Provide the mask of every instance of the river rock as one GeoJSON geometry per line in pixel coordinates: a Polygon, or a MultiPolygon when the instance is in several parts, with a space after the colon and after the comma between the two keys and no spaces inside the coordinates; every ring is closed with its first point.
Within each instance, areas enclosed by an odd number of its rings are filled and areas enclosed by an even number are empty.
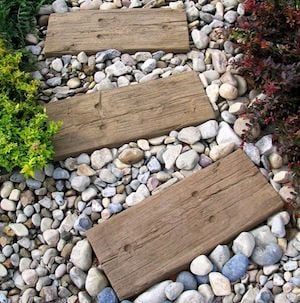
{"type": "Polygon", "coordinates": [[[182,149],[182,145],[178,144],[179,145],[168,145],[166,150],[163,154],[162,157],[164,161],[165,165],[165,168],[168,169],[168,170],[173,168],[176,161],[176,160],[180,154],[182,149]]]}
{"type": "Polygon", "coordinates": [[[113,157],[111,152],[108,148],[104,148],[99,150],[94,151],[91,155],[91,164],[92,168],[98,170],[113,160],[113,157]]]}
{"type": "Polygon", "coordinates": [[[85,284],[86,276],[85,272],[80,269],[76,267],[72,267],[69,274],[70,278],[74,284],[75,284],[77,288],[82,289],[83,289],[85,284]]]}
{"type": "Polygon", "coordinates": [[[171,280],[167,280],[165,281],[164,281],[155,285],[137,297],[134,301],[134,303],[163,303],[167,298],[165,292],[166,287],[173,282],[171,280]]]}
{"type": "Polygon", "coordinates": [[[225,276],[232,282],[236,281],[242,278],[246,272],[248,267],[249,262],[247,257],[240,253],[235,255],[230,259],[227,261],[222,270],[222,274],[225,276]]]}
{"type": "Polygon", "coordinates": [[[136,163],[140,161],[144,158],[144,153],[141,149],[137,148],[127,148],[120,153],[119,158],[123,163],[128,164],[132,164],[136,163]]]}
{"type": "Polygon", "coordinates": [[[184,292],[178,297],[178,299],[174,302],[177,303],[192,303],[190,302],[197,303],[201,303],[203,302],[203,298],[199,292],[195,290],[188,290],[184,292]]]}
{"type": "Polygon", "coordinates": [[[10,225],[9,223],[9,228],[12,229],[12,230],[16,236],[20,237],[24,237],[28,236],[29,232],[26,226],[20,223],[11,223],[10,225]]]}
{"type": "Polygon", "coordinates": [[[219,50],[213,50],[212,53],[212,63],[214,67],[214,68],[217,72],[221,74],[225,73],[227,65],[227,58],[224,52],[223,52],[219,50]]]}
{"type": "Polygon", "coordinates": [[[214,294],[210,285],[208,284],[202,284],[198,286],[198,291],[204,299],[203,303],[212,303],[214,299],[214,294]]]}
{"type": "Polygon", "coordinates": [[[97,303],[119,303],[119,301],[116,294],[112,288],[108,287],[105,287],[97,296],[97,303]]]}
{"type": "Polygon", "coordinates": [[[217,145],[216,145],[212,147],[210,151],[209,156],[213,161],[216,161],[226,156],[232,152],[235,148],[235,144],[233,143],[225,143],[217,145]]]}
{"type": "Polygon", "coordinates": [[[197,281],[195,277],[192,273],[187,271],[184,271],[179,273],[176,279],[176,282],[179,282],[183,284],[184,288],[184,290],[196,290],[197,288],[197,281]]]}
{"type": "Polygon", "coordinates": [[[57,0],[52,3],[53,12],[54,11],[56,13],[63,13],[68,12],[68,7],[66,2],[64,1],[66,0],[57,0]]]}
{"type": "Polygon", "coordinates": [[[246,256],[246,257],[250,257],[255,247],[255,240],[252,234],[248,232],[243,232],[239,234],[239,235],[233,242],[232,250],[237,254],[240,253],[246,256]]]}
{"type": "Polygon", "coordinates": [[[209,281],[213,291],[216,296],[226,296],[231,294],[231,287],[229,279],[220,273],[216,272],[211,272],[209,275],[209,281]]]}
{"type": "Polygon", "coordinates": [[[92,296],[95,296],[100,292],[106,287],[109,285],[107,278],[105,276],[102,271],[101,271],[97,268],[93,267],[89,269],[86,279],[85,283],[85,287],[86,291],[92,296]]]}
{"type": "Polygon", "coordinates": [[[16,204],[15,202],[8,199],[2,199],[0,205],[1,209],[5,211],[15,211],[16,209],[16,204]]]}
{"type": "Polygon", "coordinates": [[[25,283],[30,287],[34,287],[38,279],[38,276],[35,270],[33,269],[27,269],[22,272],[22,277],[25,283]]]}
{"type": "Polygon", "coordinates": [[[218,245],[211,253],[209,256],[210,260],[214,263],[219,270],[221,270],[226,262],[229,260],[230,256],[230,251],[227,245],[218,245]]]}
{"type": "Polygon", "coordinates": [[[232,85],[227,83],[223,83],[220,87],[220,88],[219,92],[221,97],[228,100],[233,100],[237,98],[238,96],[238,92],[237,88],[232,85]]]}
{"type": "Polygon", "coordinates": [[[70,258],[71,262],[76,266],[84,271],[86,271],[91,267],[92,261],[92,250],[88,240],[85,239],[83,240],[78,241],[72,250],[70,258]]]}
{"type": "Polygon", "coordinates": [[[200,131],[202,139],[207,139],[214,138],[217,134],[219,127],[218,122],[214,120],[210,120],[204,123],[199,126],[198,127],[198,128],[200,131]]]}
{"type": "Polygon", "coordinates": [[[275,243],[271,243],[267,245],[262,247],[257,246],[254,250],[252,256],[251,255],[253,262],[261,266],[263,266],[271,265],[275,264],[280,261],[280,260],[282,256],[282,251],[280,247],[275,243]]]}
{"type": "Polygon", "coordinates": [[[167,298],[168,299],[172,301],[173,301],[182,293],[184,289],[184,285],[182,283],[178,282],[174,282],[170,284],[165,288],[165,294],[167,298]]]}
{"type": "Polygon", "coordinates": [[[199,160],[199,156],[197,152],[193,150],[189,150],[189,151],[183,153],[179,155],[176,161],[176,165],[178,169],[188,170],[192,170],[196,165],[199,160]]]}
{"type": "Polygon", "coordinates": [[[216,137],[216,140],[219,145],[224,144],[230,143],[234,143],[235,147],[239,147],[241,145],[242,141],[235,133],[231,127],[230,126],[230,125],[223,121],[221,123],[220,121],[218,133],[216,137]]]}
{"type": "Polygon", "coordinates": [[[191,145],[199,141],[201,137],[200,131],[196,127],[192,126],[184,128],[178,132],[178,140],[180,140],[180,141],[191,145]]]}
{"type": "Polygon", "coordinates": [[[90,184],[90,178],[86,176],[74,176],[76,177],[72,178],[71,183],[72,188],[79,192],[83,192],[90,184]]]}
{"type": "Polygon", "coordinates": [[[213,265],[209,259],[204,255],[200,255],[193,260],[190,265],[190,270],[193,274],[202,276],[206,275],[212,271],[213,269],[213,265]]]}
{"type": "Polygon", "coordinates": [[[210,39],[209,38],[205,33],[196,29],[194,29],[191,34],[193,42],[194,42],[195,46],[199,49],[205,49],[208,45],[210,39]]]}

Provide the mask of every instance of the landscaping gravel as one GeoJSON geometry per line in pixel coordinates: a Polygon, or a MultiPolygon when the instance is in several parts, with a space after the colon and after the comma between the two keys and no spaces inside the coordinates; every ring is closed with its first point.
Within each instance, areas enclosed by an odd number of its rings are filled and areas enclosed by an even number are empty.
{"type": "MultiPolygon", "coordinates": [[[[42,83],[40,99],[44,103],[60,101],[71,96],[140,83],[191,70],[198,73],[213,107],[220,112],[219,118],[200,125],[172,131],[160,137],[129,142],[118,148],[105,148],[47,165],[44,170],[36,171],[34,178],[26,179],[16,171],[0,188],[0,245],[0,303],[54,302],[81,303],[115,303],[120,302],[99,265],[85,236],[85,232],[94,225],[98,224],[139,203],[149,196],[156,193],[229,154],[237,148],[242,148],[284,200],[289,203],[300,203],[292,184],[285,157],[281,156],[275,145],[271,134],[261,130],[247,118],[239,115],[247,111],[247,107],[258,93],[254,91],[248,91],[245,80],[234,69],[234,62],[243,57],[225,37],[224,29],[228,28],[238,16],[244,14],[243,4],[236,0],[185,2],[180,1],[166,2],[162,0],[115,0],[109,3],[98,0],[56,0],[53,4],[41,7],[38,23],[40,36],[45,37],[48,13],[55,12],[59,13],[84,9],[107,9],[168,6],[172,8],[185,8],[194,47],[186,54],[140,52],[130,55],[111,49],[89,56],[82,52],[76,56],[66,55],[59,58],[43,58],[44,38],[40,41],[27,37],[28,45],[27,49],[37,56],[38,68],[32,75],[42,83]],[[246,132],[251,132],[253,143],[243,144],[240,137],[246,132]]],[[[271,217],[262,225],[251,231],[246,231],[237,236],[231,243],[222,243],[205,256],[201,255],[194,259],[187,270],[179,273],[174,280],[162,281],[131,301],[126,300],[122,303],[209,303],[216,302],[269,303],[300,302],[300,219],[292,225],[288,211],[283,211],[271,217]]]]}

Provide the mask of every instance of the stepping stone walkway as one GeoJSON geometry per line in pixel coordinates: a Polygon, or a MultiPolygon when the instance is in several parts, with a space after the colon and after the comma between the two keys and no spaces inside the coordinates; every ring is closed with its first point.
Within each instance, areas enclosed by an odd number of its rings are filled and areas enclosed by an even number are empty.
{"type": "MultiPolygon", "coordinates": [[[[272,188],[254,165],[242,151],[238,150],[225,158],[198,172],[154,196],[148,198],[137,206],[126,211],[111,220],[98,225],[87,232],[87,236],[111,284],[120,299],[128,298],[138,294],[154,283],[168,277],[172,274],[187,266],[196,255],[207,253],[217,245],[229,240],[239,233],[259,224],[276,211],[282,208],[283,204],[279,196],[272,188]]],[[[202,264],[197,271],[194,265],[195,274],[204,276],[212,270],[212,264],[207,273],[205,270],[206,266],[202,264]]]]}
{"type": "Polygon", "coordinates": [[[189,39],[186,15],[184,10],[163,9],[138,9],[134,10],[83,11],[63,14],[53,14],[50,16],[45,47],[45,55],[48,57],[69,54],[76,54],[82,51],[88,54],[93,54],[102,50],[114,48],[124,52],[133,53],[139,51],[155,51],[160,50],[168,52],[176,52],[180,53],[189,51],[189,39]]]}
{"type": "Polygon", "coordinates": [[[90,152],[101,147],[112,146],[119,146],[123,143],[142,138],[149,138],[162,135],[172,130],[191,125],[196,125],[208,120],[217,118],[215,114],[198,77],[193,71],[137,85],[74,97],[64,102],[47,104],[47,111],[51,120],[63,121],[62,129],[56,136],[54,140],[56,160],[78,155],[84,152],[90,152]]]}

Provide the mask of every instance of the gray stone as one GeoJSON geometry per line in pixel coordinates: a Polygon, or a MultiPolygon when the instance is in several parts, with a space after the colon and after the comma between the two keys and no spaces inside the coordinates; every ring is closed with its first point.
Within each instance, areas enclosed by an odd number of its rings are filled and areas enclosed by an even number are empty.
{"type": "Polygon", "coordinates": [[[85,272],[80,269],[76,267],[73,267],[70,271],[70,277],[72,281],[79,289],[83,289],[85,284],[86,276],[85,272]]]}
{"type": "Polygon", "coordinates": [[[271,243],[265,246],[261,247],[259,247],[259,246],[255,248],[251,257],[252,257],[253,262],[261,266],[272,265],[280,261],[280,260],[282,256],[282,251],[280,247],[275,243],[271,243]]]}
{"type": "Polygon", "coordinates": [[[245,142],[243,146],[243,149],[244,151],[251,160],[257,165],[261,164],[260,163],[260,153],[258,149],[253,143],[249,143],[245,142]]]}
{"type": "Polygon", "coordinates": [[[60,86],[62,81],[62,78],[60,77],[53,77],[49,79],[46,82],[47,85],[51,87],[53,87],[60,86]]]}
{"type": "Polygon", "coordinates": [[[121,54],[118,50],[114,49],[109,49],[104,51],[96,53],[96,63],[101,63],[106,61],[107,60],[111,60],[115,58],[120,56],[121,54]]]}
{"type": "Polygon", "coordinates": [[[231,10],[227,12],[226,12],[224,16],[224,18],[227,22],[232,23],[234,23],[236,20],[238,15],[237,12],[231,10]]]}
{"type": "Polygon", "coordinates": [[[134,301],[134,303],[162,303],[166,300],[167,300],[165,293],[165,290],[168,285],[172,283],[171,279],[157,284],[152,287],[137,297],[134,301]]]}
{"type": "Polygon", "coordinates": [[[61,71],[63,67],[63,63],[61,59],[59,58],[57,58],[53,60],[51,64],[52,68],[57,72],[61,72],[61,71]]]}
{"type": "Polygon", "coordinates": [[[178,144],[179,145],[168,145],[166,150],[163,154],[162,157],[164,161],[165,165],[165,168],[168,169],[168,170],[173,168],[175,164],[176,160],[180,154],[180,153],[182,149],[182,145],[178,144]]]}
{"type": "Polygon", "coordinates": [[[234,143],[236,147],[239,147],[242,142],[242,140],[236,134],[230,126],[230,125],[223,121],[221,123],[220,121],[218,133],[216,139],[217,143],[219,144],[234,143]]]}
{"type": "Polygon", "coordinates": [[[200,131],[202,140],[203,139],[207,139],[214,138],[217,134],[219,128],[218,123],[218,122],[214,120],[210,120],[204,123],[197,127],[200,131]]]}
{"type": "Polygon", "coordinates": [[[99,176],[104,182],[108,183],[112,184],[110,183],[115,183],[117,180],[116,176],[108,169],[101,169],[99,176]]]}
{"type": "Polygon", "coordinates": [[[95,169],[100,169],[107,164],[113,160],[113,157],[111,151],[107,148],[102,148],[104,149],[98,150],[93,152],[91,156],[91,166],[95,169]]]}
{"type": "Polygon", "coordinates": [[[76,177],[72,178],[71,183],[72,188],[79,192],[83,192],[90,184],[90,178],[86,176],[74,176],[76,177]]]}
{"type": "Polygon", "coordinates": [[[224,264],[229,260],[230,256],[230,251],[227,245],[218,245],[211,253],[209,256],[210,260],[216,265],[219,270],[222,270],[224,264]]]}
{"type": "Polygon", "coordinates": [[[100,292],[106,287],[109,285],[108,281],[105,276],[103,272],[98,269],[98,268],[93,267],[89,269],[86,279],[85,284],[85,288],[87,292],[88,292],[90,296],[95,296],[100,292]]]}
{"type": "Polygon", "coordinates": [[[232,250],[237,254],[237,253],[241,253],[248,257],[250,257],[255,247],[255,240],[252,234],[248,232],[243,232],[239,234],[239,235],[233,242],[232,250]]]}
{"type": "Polygon", "coordinates": [[[178,299],[174,302],[177,303],[192,303],[190,302],[197,303],[201,303],[203,302],[203,298],[201,294],[198,291],[194,290],[188,290],[184,292],[178,297],[178,299]]]}
{"type": "Polygon", "coordinates": [[[73,247],[70,258],[71,261],[75,266],[84,271],[86,271],[91,267],[92,263],[92,250],[88,240],[84,239],[85,240],[78,241],[74,247],[73,247]]]}
{"type": "Polygon", "coordinates": [[[212,288],[213,292],[216,296],[226,296],[231,294],[231,287],[229,279],[220,273],[216,272],[211,272],[209,275],[209,281],[212,288]]]}
{"type": "Polygon", "coordinates": [[[116,61],[115,63],[107,67],[105,70],[107,74],[112,74],[110,75],[116,76],[118,77],[127,73],[128,71],[127,67],[126,67],[122,61],[116,61]]]}
{"type": "Polygon", "coordinates": [[[204,255],[200,255],[193,260],[190,265],[190,270],[193,274],[203,276],[209,274],[213,269],[213,265],[209,259],[204,255]]]}
{"type": "Polygon", "coordinates": [[[227,65],[227,58],[224,52],[223,52],[219,50],[213,50],[212,53],[212,63],[214,67],[214,68],[219,74],[225,73],[227,65]]]}
{"type": "Polygon", "coordinates": [[[165,294],[167,298],[168,299],[172,301],[173,301],[182,293],[184,289],[184,285],[182,283],[178,282],[174,282],[170,284],[165,288],[165,294]]]}
{"type": "Polygon", "coordinates": [[[147,167],[151,173],[155,173],[160,171],[161,169],[161,165],[159,161],[154,156],[152,157],[151,157],[149,162],[147,163],[147,167]]]}
{"type": "Polygon", "coordinates": [[[178,169],[191,170],[195,167],[199,160],[199,156],[197,152],[193,150],[189,150],[189,151],[183,153],[179,155],[176,161],[176,165],[178,169]]]}
{"type": "Polygon", "coordinates": [[[263,136],[260,140],[257,141],[255,145],[259,150],[261,155],[267,155],[271,153],[273,148],[272,141],[272,135],[265,135],[267,136],[263,136]]]}
{"type": "Polygon", "coordinates": [[[201,136],[200,132],[196,127],[192,126],[188,127],[187,127],[180,130],[178,134],[178,138],[180,141],[191,145],[194,144],[200,140],[201,136]]]}
{"type": "Polygon", "coordinates": [[[52,3],[53,12],[54,11],[56,13],[63,13],[68,12],[68,7],[65,1],[66,0],[57,0],[52,3]]]}
{"type": "Polygon", "coordinates": [[[141,66],[141,70],[145,73],[147,74],[152,72],[156,67],[156,60],[151,58],[149,59],[147,59],[141,66]]]}
{"type": "Polygon", "coordinates": [[[196,29],[194,29],[191,34],[193,42],[194,42],[195,46],[199,49],[205,49],[208,45],[210,39],[209,38],[205,33],[196,29]]]}

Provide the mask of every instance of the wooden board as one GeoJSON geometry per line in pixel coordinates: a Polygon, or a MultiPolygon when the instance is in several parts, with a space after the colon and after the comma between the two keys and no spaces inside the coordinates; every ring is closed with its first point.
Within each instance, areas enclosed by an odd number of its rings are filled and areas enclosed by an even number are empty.
{"type": "Polygon", "coordinates": [[[180,53],[189,51],[189,40],[186,14],[184,10],[162,9],[132,9],[102,11],[98,10],[83,10],[75,12],[59,14],[52,14],[49,19],[45,47],[45,54],[47,57],[58,56],[66,54],[71,54],[75,55],[84,50],[88,54],[94,54],[100,51],[113,48],[123,52],[134,53],[138,51],[153,51],[162,50],[168,52],[180,53]]]}
{"type": "Polygon", "coordinates": [[[51,103],[46,106],[50,119],[63,121],[62,130],[54,137],[55,155],[56,160],[64,159],[69,156],[75,156],[83,152],[89,152],[105,146],[117,146],[130,141],[142,138],[149,138],[168,133],[169,131],[191,125],[199,124],[207,120],[215,118],[215,114],[207,97],[198,76],[192,71],[167,78],[121,88],[103,91],[95,94],[88,94],[62,101],[51,103]]]}
{"type": "Polygon", "coordinates": [[[128,298],[138,294],[158,281],[169,277],[173,274],[185,269],[196,256],[207,253],[219,244],[227,242],[239,233],[250,229],[260,223],[273,213],[282,208],[283,204],[279,196],[259,171],[242,151],[238,150],[225,158],[204,169],[197,172],[158,194],[150,197],[139,204],[96,226],[87,232],[87,236],[109,280],[120,299],[128,298]]]}

